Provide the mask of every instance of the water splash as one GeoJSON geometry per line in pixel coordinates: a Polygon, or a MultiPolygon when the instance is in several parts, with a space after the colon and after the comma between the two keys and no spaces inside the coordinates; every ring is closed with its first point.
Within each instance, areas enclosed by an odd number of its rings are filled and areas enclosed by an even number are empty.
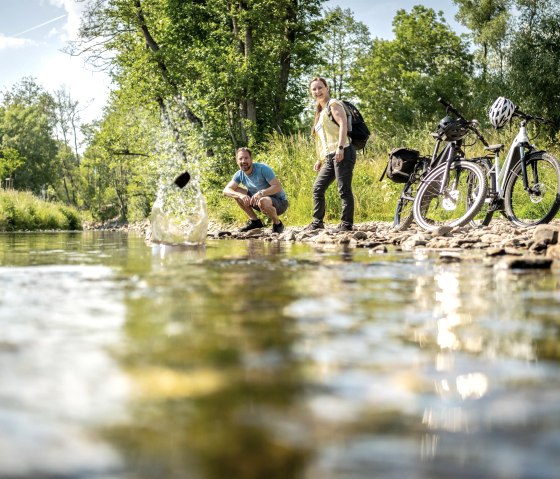
{"type": "Polygon", "coordinates": [[[208,223],[208,219],[205,199],[198,187],[198,181],[193,181],[182,190],[173,184],[160,186],[150,217],[151,225],[151,241],[156,243],[175,244],[203,244],[206,238],[208,223]]]}
{"type": "MultiPolygon", "coordinates": [[[[178,245],[199,245],[205,243],[208,225],[207,204],[200,187],[199,163],[197,154],[191,155],[188,167],[191,174],[191,180],[185,187],[180,188],[173,183],[173,179],[184,170],[186,165],[183,157],[173,145],[178,145],[168,137],[163,139],[158,167],[160,180],[157,195],[150,216],[151,229],[150,240],[155,243],[178,245]]],[[[185,145],[180,145],[181,151],[193,151],[193,147],[189,148],[185,145]]]]}

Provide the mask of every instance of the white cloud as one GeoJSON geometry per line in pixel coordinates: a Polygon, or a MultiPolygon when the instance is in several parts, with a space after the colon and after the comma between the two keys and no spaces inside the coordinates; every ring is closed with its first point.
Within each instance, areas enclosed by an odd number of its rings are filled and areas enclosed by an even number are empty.
{"type": "Polygon", "coordinates": [[[74,0],[49,0],[49,3],[54,6],[64,8],[68,15],[66,24],[64,28],[66,34],[64,40],[74,40],[77,38],[79,29],[81,24],[81,16],[86,7],[85,2],[77,2],[74,0]]]}
{"type": "Polygon", "coordinates": [[[72,99],[79,100],[81,108],[85,108],[81,116],[83,121],[88,122],[101,117],[103,107],[107,101],[110,89],[110,82],[108,76],[101,72],[93,72],[86,69],[81,58],[73,57],[59,52],[59,54],[43,58],[39,65],[37,76],[40,84],[48,91],[52,92],[63,87],[69,92],[72,99]]]}
{"type": "Polygon", "coordinates": [[[0,35],[0,51],[3,50],[22,48],[28,45],[34,45],[35,43],[28,39],[12,37],[7,37],[1,34],[0,35]]]}

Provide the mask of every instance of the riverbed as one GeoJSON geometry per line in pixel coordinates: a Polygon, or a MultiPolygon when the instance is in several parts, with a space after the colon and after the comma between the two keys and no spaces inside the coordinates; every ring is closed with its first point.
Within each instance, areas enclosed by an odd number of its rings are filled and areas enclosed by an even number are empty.
{"type": "Polygon", "coordinates": [[[328,479],[381,478],[557,479],[560,468],[560,271],[500,269],[495,261],[474,251],[455,262],[427,250],[379,252],[340,245],[320,245],[252,240],[209,240],[204,247],[153,246],[135,232],[89,231],[84,232],[0,234],[0,478],[282,478],[328,479]]]}

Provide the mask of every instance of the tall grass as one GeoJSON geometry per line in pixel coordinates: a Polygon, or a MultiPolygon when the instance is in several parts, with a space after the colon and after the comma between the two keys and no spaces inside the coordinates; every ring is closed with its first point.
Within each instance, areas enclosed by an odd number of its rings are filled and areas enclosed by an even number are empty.
{"type": "MultiPolygon", "coordinates": [[[[274,134],[269,139],[265,147],[254,154],[254,161],[265,163],[272,167],[288,195],[290,207],[282,216],[284,223],[291,225],[303,225],[311,222],[313,208],[312,189],[317,173],[312,169],[317,157],[314,140],[308,135],[299,134],[287,136],[274,134]]],[[[390,221],[393,216],[395,203],[401,187],[387,180],[379,181],[385,168],[390,149],[400,144],[391,144],[386,140],[374,138],[364,151],[358,151],[353,180],[353,189],[355,200],[355,222],[380,221],[390,221]]],[[[243,213],[230,199],[224,198],[218,202],[217,211],[210,211],[210,215],[221,221],[240,223],[246,219],[243,213]]],[[[326,211],[325,222],[330,223],[339,223],[341,213],[341,203],[335,180],[326,193],[326,211]]]]}
{"type": "MultiPolygon", "coordinates": [[[[412,131],[404,131],[392,137],[374,136],[364,151],[358,152],[356,165],[353,178],[353,189],[355,200],[355,222],[380,221],[391,221],[402,184],[396,184],[387,179],[379,181],[386,166],[389,152],[395,147],[406,146],[419,150],[422,155],[431,156],[435,143],[430,133],[435,129],[434,125],[426,125],[425,128],[412,131]]],[[[254,161],[265,163],[272,167],[287,193],[291,205],[282,218],[285,223],[291,225],[303,225],[311,222],[313,209],[312,188],[317,173],[313,171],[313,165],[317,158],[314,141],[310,136],[300,134],[287,136],[274,134],[260,151],[254,152],[254,161]]],[[[210,211],[210,216],[224,222],[243,222],[246,218],[234,202],[226,198],[217,200],[216,211],[210,211]]],[[[329,223],[339,223],[341,211],[340,200],[335,182],[329,189],[326,196],[326,214],[325,221],[329,223]]],[[[509,145],[517,131],[513,128],[497,132],[493,131],[483,132],[489,143],[502,143],[509,145]]],[[[484,156],[483,144],[469,140],[465,144],[464,150],[467,157],[484,156]]],[[[558,145],[540,138],[539,146],[558,157],[558,145]]]]}
{"type": "Polygon", "coordinates": [[[30,193],[11,190],[0,190],[0,231],[23,231],[46,230],[82,230],[80,213],[75,209],[61,204],[43,201],[37,198],[30,193]]]}

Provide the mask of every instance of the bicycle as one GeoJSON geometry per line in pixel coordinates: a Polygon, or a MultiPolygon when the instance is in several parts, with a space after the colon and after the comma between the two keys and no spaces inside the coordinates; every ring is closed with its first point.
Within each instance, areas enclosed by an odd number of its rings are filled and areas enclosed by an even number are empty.
{"type": "Polygon", "coordinates": [[[465,119],[454,106],[441,98],[437,100],[446,107],[446,114],[452,113],[458,118],[450,119],[448,124],[440,133],[442,140],[448,142],[447,154],[441,163],[436,166],[422,179],[413,203],[413,213],[414,219],[419,226],[428,231],[434,231],[443,226],[454,227],[466,225],[481,209],[487,194],[487,185],[485,173],[479,165],[465,158],[464,153],[461,148],[465,137],[471,132],[480,135],[477,129],[478,121],[465,119]]]}
{"type": "MultiPolygon", "coordinates": [[[[446,106],[446,116],[440,121],[437,131],[430,134],[436,141],[431,157],[421,156],[417,153],[412,170],[403,174],[397,180],[388,175],[394,181],[404,183],[397,202],[393,222],[393,230],[400,231],[407,229],[412,223],[414,219],[413,210],[413,205],[416,193],[423,179],[436,167],[449,158],[462,158],[464,154],[461,148],[463,138],[467,132],[462,122],[458,122],[449,116],[449,106],[453,107],[443,99],[439,98],[439,102],[446,106]]],[[[389,163],[380,179],[381,181],[386,174],[389,167],[389,163]]],[[[411,152],[416,151],[403,148],[397,150],[407,150],[411,152]]],[[[393,154],[394,150],[390,155],[390,161],[393,154]]]]}
{"type": "MultiPolygon", "coordinates": [[[[515,117],[521,118],[518,134],[511,143],[503,165],[500,167],[500,152],[504,151],[505,144],[488,145],[484,138],[480,136],[485,148],[494,157],[483,157],[472,160],[484,169],[488,178],[488,193],[482,209],[472,220],[472,225],[476,227],[489,225],[496,211],[501,212],[506,218],[517,226],[528,227],[551,221],[560,208],[560,164],[556,158],[546,151],[539,150],[532,144],[527,131],[527,126],[531,121],[543,124],[552,122],[543,118],[524,113],[509,100],[500,96],[488,111],[493,128],[500,129],[515,117]]],[[[472,192],[477,187],[473,185],[472,192]]]]}

